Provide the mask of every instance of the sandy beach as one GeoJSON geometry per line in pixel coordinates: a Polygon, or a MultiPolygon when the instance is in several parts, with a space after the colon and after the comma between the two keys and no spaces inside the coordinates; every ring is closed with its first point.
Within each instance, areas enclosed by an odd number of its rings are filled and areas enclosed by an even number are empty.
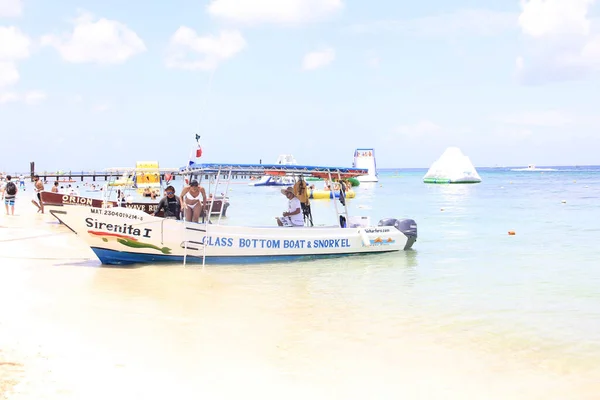
{"type": "MultiPolygon", "coordinates": [[[[265,399],[525,399],[596,399],[600,389],[598,367],[579,362],[570,362],[517,343],[494,349],[495,332],[483,337],[468,331],[432,329],[433,322],[420,315],[399,315],[380,303],[376,307],[353,300],[354,292],[338,283],[348,278],[340,274],[347,268],[342,260],[330,261],[326,268],[316,263],[304,263],[301,268],[266,265],[252,268],[226,267],[143,266],[136,268],[102,268],[94,255],[78,238],[48,215],[36,214],[28,191],[19,195],[16,216],[0,216],[0,398],[8,400],[35,399],[186,399],[190,398],[231,399],[250,396],[265,399]]],[[[352,278],[368,281],[369,271],[355,267],[352,278]]]]}

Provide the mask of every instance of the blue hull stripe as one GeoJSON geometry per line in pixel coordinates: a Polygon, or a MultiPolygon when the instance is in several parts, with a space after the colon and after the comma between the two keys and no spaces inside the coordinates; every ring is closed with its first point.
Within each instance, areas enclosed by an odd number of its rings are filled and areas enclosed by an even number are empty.
{"type": "MultiPolygon", "coordinates": [[[[384,252],[371,253],[373,252],[367,252],[363,253],[326,254],[322,255],[280,255],[258,256],[207,256],[205,260],[207,264],[239,264],[262,263],[287,262],[291,261],[341,257],[371,254],[378,254],[384,252]]],[[[151,254],[145,254],[130,252],[123,252],[95,247],[91,247],[94,252],[103,264],[116,265],[127,265],[139,263],[165,263],[172,262],[183,263],[183,256],[175,255],[151,254]]],[[[202,257],[192,256],[187,255],[186,263],[202,263],[202,257]]],[[[399,250],[389,250],[393,252],[399,250]]]]}

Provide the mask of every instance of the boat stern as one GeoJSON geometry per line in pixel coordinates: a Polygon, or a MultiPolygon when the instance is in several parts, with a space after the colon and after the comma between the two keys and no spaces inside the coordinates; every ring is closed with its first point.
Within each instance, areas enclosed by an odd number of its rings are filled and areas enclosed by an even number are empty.
{"type": "Polygon", "coordinates": [[[411,249],[413,245],[417,240],[418,235],[417,232],[417,226],[416,222],[412,219],[404,219],[386,218],[379,221],[378,226],[393,226],[405,235],[407,239],[404,249],[405,250],[411,249]]]}

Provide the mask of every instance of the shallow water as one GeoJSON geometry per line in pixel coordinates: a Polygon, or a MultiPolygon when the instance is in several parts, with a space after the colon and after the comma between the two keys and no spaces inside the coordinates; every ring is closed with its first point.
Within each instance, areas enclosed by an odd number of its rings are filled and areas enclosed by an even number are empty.
{"type": "MultiPolygon", "coordinates": [[[[383,217],[411,217],[419,224],[419,239],[413,251],[391,254],[252,266],[184,267],[180,265],[144,266],[126,269],[101,267],[91,252],[72,234],[46,216],[26,215],[0,220],[0,300],[4,306],[0,312],[0,349],[10,344],[26,353],[34,347],[45,361],[30,362],[43,370],[50,364],[57,398],[115,394],[92,378],[97,375],[113,378],[122,386],[121,395],[186,398],[200,392],[211,398],[231,398],[259,392],[263,398],[285,398],[532,399],[595,399],[600,391],[600,252],[596,244],[600,237],[600,170],[537,172],[481,169],[483,183],[476,185],[426,185],[420,182],[424,171],[385,171],[379,184],[361,185],[348,207],[356,214],[369,215],[374,222],[383,217]]],[[[287,204],[277,188],[256,188],[237,183],[231,186],[231,205],[224,223],[270,224],[287,204]]],[[[312,201],[316,224],[334,223],[333,201],[312,201]]],[[[20,385],[20,398],[34,398],[37,391],[34,383],[20,385]]]]}

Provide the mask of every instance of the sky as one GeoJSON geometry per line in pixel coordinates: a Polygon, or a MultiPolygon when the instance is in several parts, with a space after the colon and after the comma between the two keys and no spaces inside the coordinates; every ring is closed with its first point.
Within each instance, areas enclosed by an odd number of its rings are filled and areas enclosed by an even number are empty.
{"type": "Polygon", "coordinates": [[[135,165],[138,160],[159,160],[161,167],[179,167],[187,164],[199,133],[204,154],[198,162],[274,163],[279,154],[293,154],[300,164],[350,166],[355,148],[375,148],[378,168],[428,167],[450,146],[458,146],[476,166],[563,165],[600,165],[600,7],[596,0],[369,0],[173,0],[167,1],[115,0],[0,0],[0,171],[29,171],[29,162],[35,161],[37,171],[102,169],[135,165]]]}

